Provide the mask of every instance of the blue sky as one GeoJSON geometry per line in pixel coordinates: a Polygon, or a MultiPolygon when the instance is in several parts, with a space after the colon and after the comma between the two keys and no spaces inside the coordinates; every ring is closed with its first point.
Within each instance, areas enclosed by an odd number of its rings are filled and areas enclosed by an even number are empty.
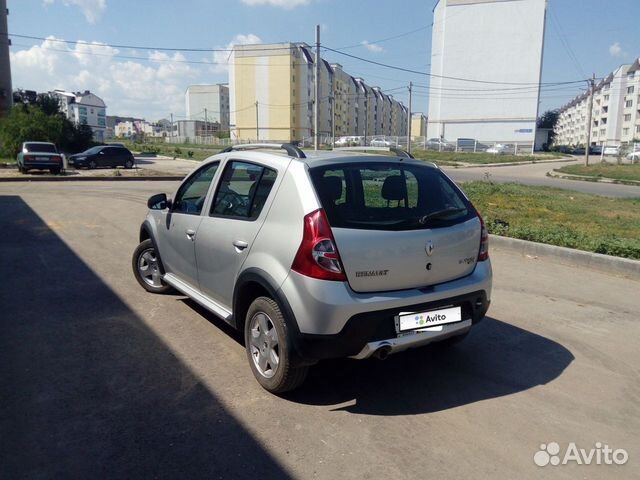
{"type": "MultiPolygon", "coordinates": [[[[315,24],[322,25],[322,44],[335,49],[354,45],[343,52],[418,71],[429,72],[432,12],[435,0],[372,1],[358,0],[138,0],[9,0],[9,33],[69,40],[84,40],[86,44],[75,46],[50,40],[44,41],[12,37],[12,70],[14,87],[43,91],[59,88],[74,90],[90,89],[104,98],[108,105],[108,114],[131,115],[156,120],[174,112],[177,119],[184,114],[184,91],[189,84],[227,82],[225,66],[210,64],[225,61],[225,52],[182,53],[107,47],[92,43],[175,48],[224,48],[233,43],[261,41],[265,43],[285,41],[313,43],[315,24]],[[396,39],[381,41],[407,32],[413,32],[396,39]]],[[[640,56],[640,0],[549,0],[543,70],[543,82],[579,80],[594,73],[599,77],[640,56]]],[[[397,89],[413,81],[422,84],[429,83],[426,76],[401,72],[365,63],[326,51],[323,56],[331,62],[341,63],[347,72],[388,90],[397,89]]],[[[560,106],[580,91],[578,87],[545,93],[540,104],[543,110],[560,106]]],[[[414,111],[427,111],[427,95],[418,92],[413,99],[414,111]]],[[[407,95],[400,89],[392,94],[406,103],[407,95]]]]}

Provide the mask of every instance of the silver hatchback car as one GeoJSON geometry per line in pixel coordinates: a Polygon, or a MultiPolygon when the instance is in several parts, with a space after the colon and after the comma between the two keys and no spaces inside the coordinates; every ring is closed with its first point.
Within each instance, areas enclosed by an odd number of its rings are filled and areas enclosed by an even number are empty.
{"type": "Polygon", "coordinates": [[[234,146],[208,159],[184,180],[171,200],[164,194],[153,195],[148,202],[150,210],[140,229],[140,243],[132,258],[133,271],[140,285],[150,292],[163,293],[173,288],[184,294],[243,332],[248,361],[258,382],[270,392],[279,393],[296,388],[303,382],[310,366],[322,359],[346,357],[383,359],[393,353],[439,341],[451,344],[461,339],[483,318],[490,304],[492,273],[488,252],[488,234],[482,219],[465,194],[435,165],[413,159],[408,153],[392,149],[396,156],[334,151],[307,153],[288,143],[271,152],[272,145],[234,146]]]}

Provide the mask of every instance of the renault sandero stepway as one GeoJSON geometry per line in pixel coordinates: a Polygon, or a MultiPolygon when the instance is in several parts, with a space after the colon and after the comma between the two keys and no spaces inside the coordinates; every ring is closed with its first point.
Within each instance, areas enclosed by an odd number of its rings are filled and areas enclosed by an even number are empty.
{"type": "Polygon", "coordinates": [[[290,144],[280,146],[256,144],[229,148],[213,156],[188,175],[171,198],[162,192],[148,199],[149,211],[140,229],[139,244],[132,257],[133,272],[140,285],[149,292],[162,293],[174,289],[197,302],[243,333],[249,366],[258,382],[270,392],[279,393],[299,387],[311,366],[324,359],[346,357],[365,359],[373,356],[382,359],[391,354],[435,342],[453,343],[459,341],[483,318],[489,307],[492,283],[487,230],[477,210],[453,181],[439,168],[391,147],[391,155],[332,151],[307,153],[290,144]]]}

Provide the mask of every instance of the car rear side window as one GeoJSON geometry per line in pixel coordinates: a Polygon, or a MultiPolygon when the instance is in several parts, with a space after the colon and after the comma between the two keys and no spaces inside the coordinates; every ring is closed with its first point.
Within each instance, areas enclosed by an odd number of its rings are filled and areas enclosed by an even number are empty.
{"type": "Polygon", "coordinates": [[[226,166],[218,185],[216,194],[210,212],[211,216],[218,216],[254,220],[260,215],[278,174],[275,170],[251,163],[233,160],[229,162],[226,166]]]}
{"type": "Polygon", "coordinates": [[[475,217],[475,212],[464,196],[452,182],[437,169],[423,165],[398,162],[359,162],[310,169],[311,178],[321,203],[332,226],[340,228],[349,228],[379,230],[404,230],[446,227],[475,217]]]}

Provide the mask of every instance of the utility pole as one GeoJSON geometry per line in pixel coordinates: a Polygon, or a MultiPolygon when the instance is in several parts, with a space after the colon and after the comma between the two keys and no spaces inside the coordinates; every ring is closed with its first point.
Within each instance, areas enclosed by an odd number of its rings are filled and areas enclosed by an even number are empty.
{"type": "Polygon", "coordinates": [[[332,148],[335,148],[335,124],[336,114],[335,110],[336,106],[336,94],[334,91],[334,95],[331,97],[332,113],[332,148]]]}
{"type": "Polygon", "coordinates": [[[171,122],[171,135],[169,136],[173,137],[174,135],[174,126],[173,113],[170,114],[171,122]]]}
{"type": "Polygon", "coordinates": [[[11,76],[9,47],[11,43],[8,35],[7,16],[8,12],[6,0],[0,0],[0,117],[8,113],[12,106],[13,102],[13,97],[11,76]]]}
{"type": "Polygon", "coordinates": [[[590,88],[589,104],[588,108],[587,117],[587,129],[586,133],[587,137],[585,148],[585,166],[589,166],[589,152],[591,140],[592,120],[593,99],[595,91],[595,74],[594,72],[592,79],[588,80],[590,88]]]}
{"type": "Polygon", "coordinates": [[[314,97],[314,150],[319,150],[319,107],[320,85],[320,25],[316,25],[316,34],[315,57],[315,74],[314,97]]]}
{"type": "Polygon", "coordinates": [[[204,108],[205,124],[205,136],[208,136],[209,131],[208,124],[207,112],[207,108],[204,108]]]}
{"type": "Polygon", "coordinates": [[[409,94],[408,116],[407,125],[408,129],[407,134],[407,140],[408,144],[407,151],[409,153],[411,153],[411,131],[412,109],[412,83],[411,81],[408,88],[409,94]]]}
{"type": "Polygon", "coordinates": [[[365,86],[365,115],[364,136],[364,146],[367,146],[368,128],[369,119],[368,98],[368,92],[365,86]]]}
{"type": "Polygon", "coordinates": [[[259,142],[259,105],[258,101],[255,102],[256,118],[256,142],[259,142]]]}

